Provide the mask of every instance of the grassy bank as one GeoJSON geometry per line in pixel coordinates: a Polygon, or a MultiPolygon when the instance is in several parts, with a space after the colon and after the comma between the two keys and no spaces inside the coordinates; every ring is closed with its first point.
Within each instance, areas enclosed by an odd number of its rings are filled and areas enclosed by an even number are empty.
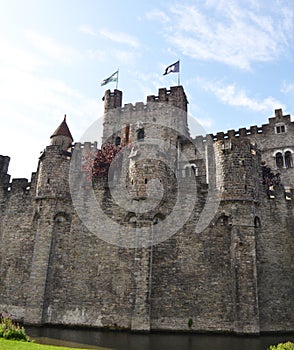
{"type": "MultiPolygon", "coordinates": [[[[0,338],[0,349],[3,350],[71,350],[69,349],[76,350],[87,350],[84,348],[85,349],[79,348],[74,348],[55,346],[49,345],[45,345],[29,342],[23,342],[11,340],[8,340],[0,338]]],[[[108,348],[98,347],[94,349],[101,350],[108,350],[106,349],[108,348]]]]}

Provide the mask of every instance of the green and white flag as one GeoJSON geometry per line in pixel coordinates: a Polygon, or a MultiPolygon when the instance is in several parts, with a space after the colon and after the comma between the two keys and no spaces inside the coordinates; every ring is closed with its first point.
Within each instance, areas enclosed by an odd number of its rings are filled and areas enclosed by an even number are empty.
{"type": "Polygon", "coordinates": [[[109,77],[105,79],[101,82],[101,86],[103,86],[111,82],[117,82],[118,80],[118,70],[109,77]]]}

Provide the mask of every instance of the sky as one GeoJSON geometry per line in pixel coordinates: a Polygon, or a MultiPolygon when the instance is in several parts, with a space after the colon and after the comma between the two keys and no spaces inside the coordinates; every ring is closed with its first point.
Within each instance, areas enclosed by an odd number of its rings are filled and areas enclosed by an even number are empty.
{"type": "Polygon", "coordinates": [[[100,87],[100,82],[119,69],[118,88],[123,91],[123,103],[146,102],[147,95],[156,95],[159,88],[177,85],[178,74],[173,73],[163,76],[166,67],[180,59],[180,81],[188,97],[190,118],[195,118],[208,133],[265,124],[276,108],[283,108],[284,114],[294,114],[294,11],[293,0],[152,0],[145,1],[129,0],[25,0],[0,0],[0,154],[11,157],[9,172],[13,178],[31,177],[31,172],[36,171],[40,154],[50,142],[50,136],[67,114],[67,122],[75,141],[79,141],[86,129],[103,115],[102,98],[106,89],[115,89],[115,82],[100,87]]]}

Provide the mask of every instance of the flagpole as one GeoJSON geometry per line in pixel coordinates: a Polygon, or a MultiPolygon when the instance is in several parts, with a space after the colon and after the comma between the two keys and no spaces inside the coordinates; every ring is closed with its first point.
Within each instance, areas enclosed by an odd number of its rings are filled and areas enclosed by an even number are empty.
{"type": "Polygon", "coordinates": [[[179,66],[178,79],[178,86],[180,86],[180,60],[178,60],[179,62],[179,66]]]}
{"type": "Polygon", "coordinates": [[[117,69],[117,76],[116,85],[116,89],[118,89],[118,79],[119,73],[119,69],[117,69]]]}

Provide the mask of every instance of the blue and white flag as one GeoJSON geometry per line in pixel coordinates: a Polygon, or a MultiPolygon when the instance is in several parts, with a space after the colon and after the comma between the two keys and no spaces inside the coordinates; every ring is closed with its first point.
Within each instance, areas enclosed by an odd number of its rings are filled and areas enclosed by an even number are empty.
{"type": "Polygon", "coordinates": [[[118,80],[118,70],[109,77],[105,79],[101,82],[101,86],[103,86],[111,82],[117,82],[118,80]]]}
{"type": "Polygon", "coordinates": [[[178,73],[179,71],[179,61],[175,62],[175,63],[170,65],[165,69],[165,73],[162,75],[166,75],[170,73],[178,73]]]}

